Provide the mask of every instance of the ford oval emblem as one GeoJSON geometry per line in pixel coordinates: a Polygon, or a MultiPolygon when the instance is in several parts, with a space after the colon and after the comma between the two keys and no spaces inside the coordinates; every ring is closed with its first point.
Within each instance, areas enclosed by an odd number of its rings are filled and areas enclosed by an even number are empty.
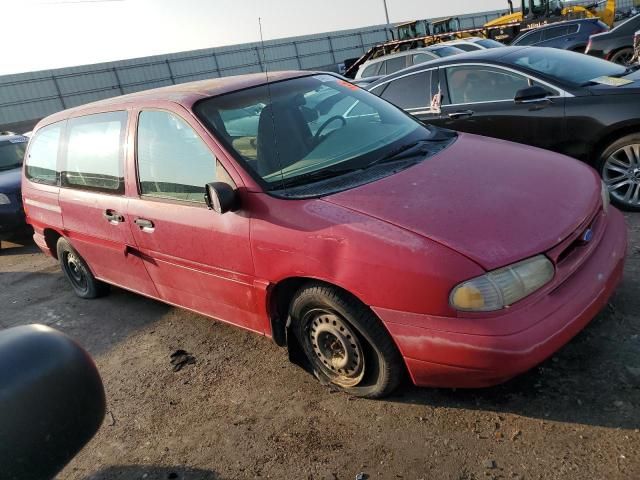
{"type": "Polygon", "coordinates": [[[582,240],[585,243],[589,243],[593,238],[594,233],[592,229],[590,228],[583,233],[582,240]]]}

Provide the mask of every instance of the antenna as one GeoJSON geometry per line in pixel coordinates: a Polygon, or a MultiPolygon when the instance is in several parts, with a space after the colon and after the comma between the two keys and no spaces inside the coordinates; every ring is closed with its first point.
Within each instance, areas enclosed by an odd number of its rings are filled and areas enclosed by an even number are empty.
{"type": "Polygon", "coordinates": [[[282,187],[284,190],[284,175],[282,171],[282,165],[279,152],[278,143],[278,137],[276,133],[276,126],[271,88],[269,76],[268,65],[266,59],[266,51],[264,42],[261,17],[258,17],[259,29],[261,45],[262,55],[263,60],[262,63],[265,73],[267,90],[269,102],[269,106],[268,106],[272,124],[273,139],[276,158],[278,165],[280,168],[282,187]]]}

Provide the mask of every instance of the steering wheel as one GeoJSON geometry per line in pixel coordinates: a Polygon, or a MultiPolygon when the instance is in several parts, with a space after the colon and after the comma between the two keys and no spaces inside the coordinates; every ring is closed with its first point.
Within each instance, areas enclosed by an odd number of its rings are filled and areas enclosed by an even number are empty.
{"type": "Polygon", "coordinates": [[[338,120],[342,121],[342,126],[339,128],[343,128],[347,123],[343,116],[337,115],[330,118],[324,122],[316,132],[314,136],[314,140],[317,142],[320,138],[322,133],[327,126],[331,123],[336,120],[338,120]]]}

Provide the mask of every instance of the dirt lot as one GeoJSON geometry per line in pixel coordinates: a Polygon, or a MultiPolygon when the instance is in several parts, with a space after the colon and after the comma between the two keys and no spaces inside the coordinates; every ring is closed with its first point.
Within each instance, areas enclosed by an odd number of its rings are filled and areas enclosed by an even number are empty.
{"type": "Polygon", "coordinates": [[[105,383],[109,411],[98,435],[58,477],[62,479],[233,479],[256,478],[289,479],[354,479],[360,471],[369,479],[599,479],[640,479],[640,214],[626,215],[631,238],[624,281],[609,305],[588,328],[551,359],[533,371],[500,387],[475,391],[417,389],[407,385],[396,395],[384,401],[355,400],[321,386],[307,373],[288,363],[286,353],[264,338],[115,288],[107,298],[91,301],[77,299],[66,284],[55,261],[44,257],[33,245],[6,245],[0,255],[0,328],[37,322],[57,328],[77,339],[95,358],[105,383]],[[194,354],[197,363],[173,373],[168,356],[178,348],[194,354]]]}

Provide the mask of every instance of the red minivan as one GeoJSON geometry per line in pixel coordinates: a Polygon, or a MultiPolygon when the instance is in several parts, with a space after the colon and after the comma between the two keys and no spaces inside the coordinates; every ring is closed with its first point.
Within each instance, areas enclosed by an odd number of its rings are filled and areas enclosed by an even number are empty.
{"type": "Polygon", "coordinates": [[[378,397],[391,393],[406,373],[420,386],[477,387],[498,384],[542,362],[579,332],[606,303],[621,277],[626,247],[626,229],[622,215],[612,207],[596,173],[580,162],[539,149],[426,126],[383,100],[332,75],[306,72],[283,72],[216,79],[158,89],[110,99],[57,113],[39,122],[28,148],[22,190],[25,209],[41,250],[57,258],[75,293],[84,298],[99,297],[114,285],[260,333],[297,352],[318,378],[357,396],[378,397]]]}

